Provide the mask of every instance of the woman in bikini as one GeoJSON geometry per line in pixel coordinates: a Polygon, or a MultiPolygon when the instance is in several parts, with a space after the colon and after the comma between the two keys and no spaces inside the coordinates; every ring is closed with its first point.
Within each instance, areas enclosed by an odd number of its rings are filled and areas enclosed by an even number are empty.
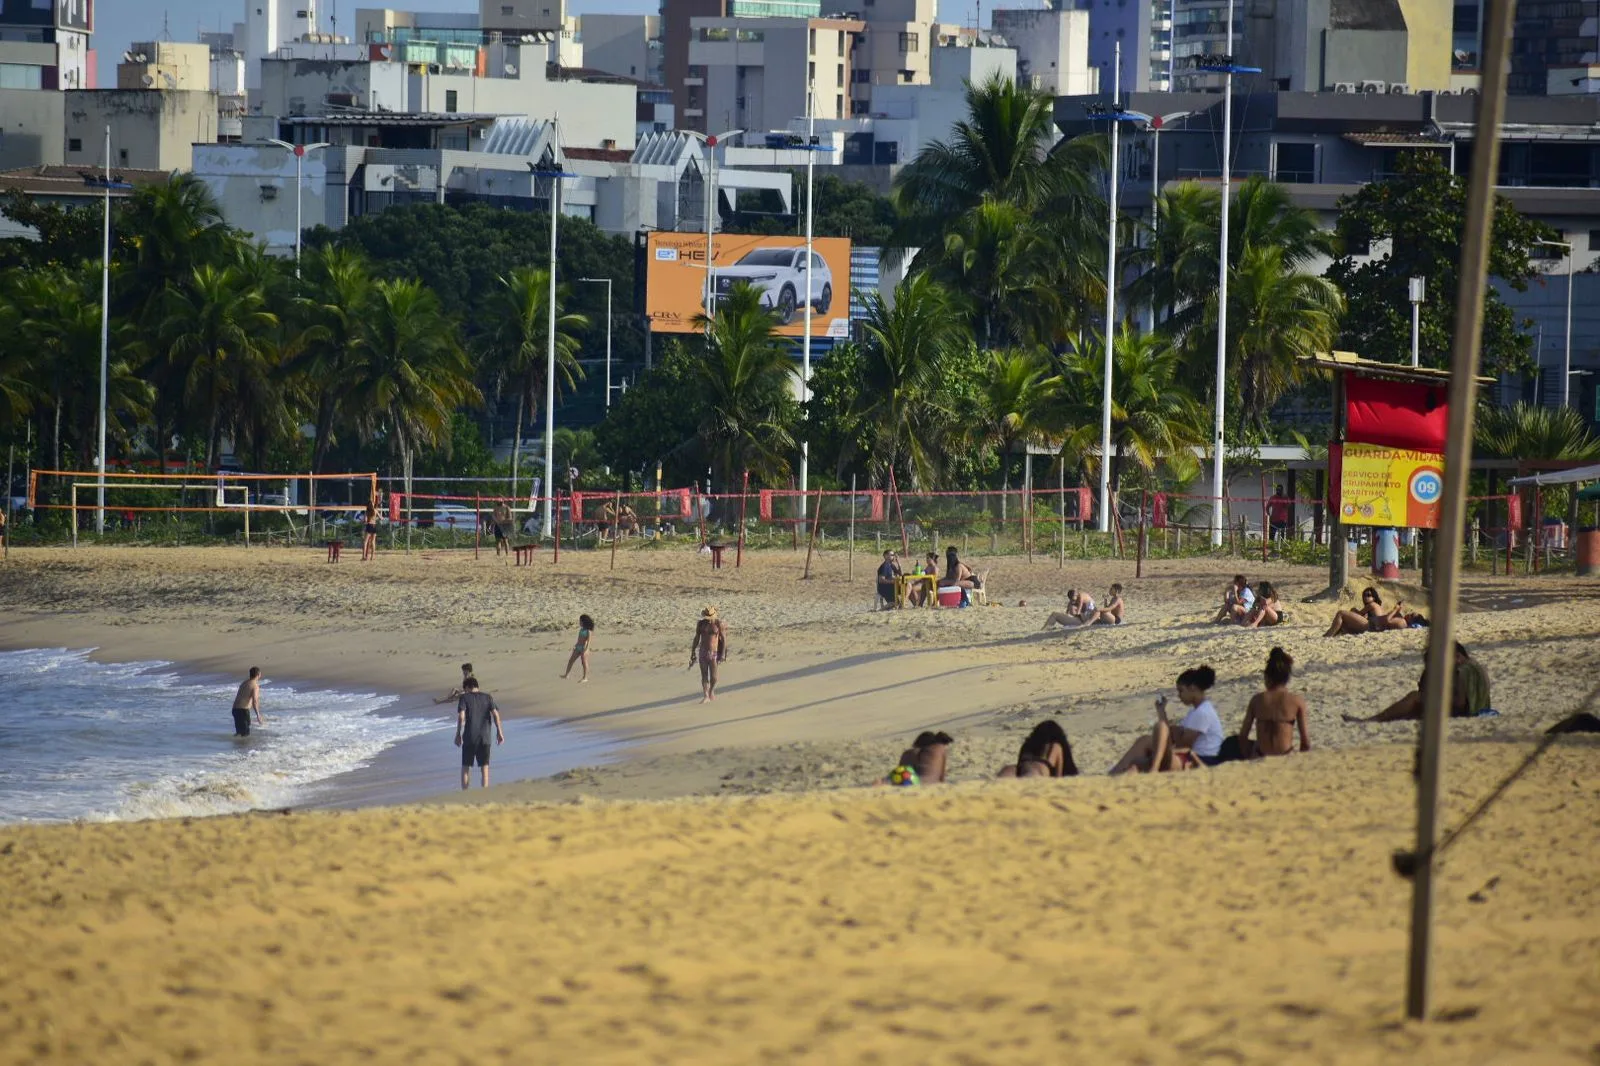
{"type": "Polygon", "coordinates": [[[1282,611],[1273,585],[1267,581],[1261,581],[1257,586],[1255,603],[1248,613],[1238,619],[1239,625],[1253,629],[1263,626],[1274,626],[1282,622],[1282,611]]]}
{"type": "Polygon", "coordinates": [[[1292,675],[1293,659],[1280,647],[1274,647],[1270,653],[1263,672],[1265,691],[1252,697],[1238,735],[1241,751],[1248,757],[1288,755],[1294,750],[1294,732],[1299,729],[1299,751],[1306,752],[1311,749],[1307,727],[1307,704],[1303,697],[1290,691],[1287,687],[1292,675]],[[1250,735],[1253,726],[1256,734],[1253,746],[1250,735]]]}
{"type": "Polygon", "coordinates": [[[960,561],[954,545],[947,547],[946,558],[946,569],[940,584],[945,587],[960,587],[964,589],[981,589],[983,585],[982,576],[960,561]]]}
{"type": "Polygon", "coordinates": [[[1079,771],[1073,759],[1071,747],[1063,727],[1055,719],[1046,719],[1035,726],[1021,746],[1016,763],[1002,768],[997,776],[1004,778],[1045,777],[1062,777],[1077,776],[1079,771]]]}
{"type": "Polygon", "coordinates": [[[901,754],[897,766],[908,767],[916,772],[918,784],[945,783],[948,753],[954,739],[944,732],[925,731],[917,736],[912,745],[901,754]]]}
{"type": "Polygon", "coordinates": [[[1361,593],[1362,605],[1359,610],[1337,610],[1326,636],[1404,629],[1408,627],[1403,604],[1399,603],[1391,610],[1384,610],[1379,593],[1369,586],[1361,593]]]}
{"type": "Polygon", "coordinates": [[[377,531],[375,502],[370,501],[365,510],[363,532],[362,561],[369,561],[375,557],[377,531]]]}

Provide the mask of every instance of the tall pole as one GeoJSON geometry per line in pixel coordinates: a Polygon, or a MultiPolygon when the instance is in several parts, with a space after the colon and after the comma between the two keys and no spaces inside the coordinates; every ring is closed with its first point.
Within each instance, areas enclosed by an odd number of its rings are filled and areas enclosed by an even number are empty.
{"type": "Polygon", "coordinates": [[[1218,312],[1215,395],[1213,476],[1212,547],[1219,547],[1222,542],[1222,530],[1224,487],[1224,426],[1226,395],[1226,352],[1231,182],[1231,108],[1234,25],[1234,2],[1229,0],[1227,25],[1228,59],[1229,68],[1225,74],[1224,105],[1224,134],[1222,144],[1221,179],[1221,205],[1218,312]]]}
{"type": "Polygon", "coordinates": [[[1414,1019],[1424,1019],[1428,1012],[1430,973],[1432,879],[1446,722],[1453,695],[1457,601],[1482,331],[1482,308],[1487,286],[1487,270],[1500,142],[1498,134],[1505,110],[1507,73],[1515,0],[1495,0],[1487,5],[1484,80],[1478,103],[1461,254],[1448,395],[1448,430],[1434,572],[1426,666],[1427,675],[1418,761],[1417,822],[1407,988],[1407,1014],[1414,1019]]]}
{"type": "MultiPolygon", "coordinates": [[[[808,84],[807,101],[808,134],[807,147],[805,252],[806,256],[802,362],[801,404],[809,400],[809,382],[811,370],[813,272],[813,186],[815,153],[814,148],[814,85],[808,84]]],[[[809,441],[802,438],[799,474],[799,491],[800,517],[804,519],[808,487],[809,441]]]]}
{"type": "Polygon", "coordinates": [[[1414,368],[1420,366],[1420,307],[1425,297],[1425,278],[1418,276],[1409,279],[1409,297],[1412,309],[1411,346],[1411,364],[1414,368]]]}
{"type": "MultiPolygon", "coordinates": [[[[545,536],[549,536],[553,527],[553,501],[554,489],[553,450],[555,377],[557,278],[557,221],[560,209],[560,176],[552,173],[551,178],[549,246],[550,250],[549,285],[547,316],[547,364],[545,400],[544,467],[544,509],[543,528],[545,536]]],[[[559,153],[559,131],[553,118],[552,122],[555,148],[559,153]]]]}
{"type": "Polygon", "coordinates": [[[1111,159],[1109,183],[1108,237],[1104,342],[1102,431],[1100,454],[1100,505],[1099,532],[1109,532],[1110,518],[1111,417],[1113,360],[1115,336],[1116,253],[1117,198],[1119,159],[1119,121],[1117,117],[1120,81],[1120,41],[1115,44],[1111,136],[1111,159]]]}
{"type": "Polygon", "coordinates": [[[606,278],[606,324],[605,407],[608,411],[611,402],[612,382],[612,296],[613,283],[611,278],[606,278]]]}
{"type": "Polygon", "coordinates": [[[707,329],[708,337],[710,329],[709,319],[714,316],[715,287],[714,272],[714,260],[715,176],[715,151],[716,139],[713,135],[705,140],[707,156],[706,184],[707,188],[706,205],[706,242],[705,253],[706,283],[704,303],[705,314],[708,320],[707,329]]]}
{"type": "Polygon", "coordinates": [[[1574,247],[1569,243],[1566,248],[1567,256],[1567,281],[1564,361],[1561,388],[1561,407],[1569,407],[1570,395],[1572,333],[1573,270],[1574,264],[1574,247]]]}
{"type": "Polygon", "coordinates": [[[300,280],[303,225],[302,214],[302,172],[304,153],[304,147],[297,145],[294,150],[294,154],[296,166],[296,223],[295,246],[295,279],[300,280]]]}
{"type": "Polygon", "coordinates": [[[111,177],[110,172],[111,128],[108,123],[105,128],[104,157],[104,183],[101,332],[100,375],[98,419],[98,439],[96,533],[103,535],[105,518],[108,382],[110,216],[111,177]]]}

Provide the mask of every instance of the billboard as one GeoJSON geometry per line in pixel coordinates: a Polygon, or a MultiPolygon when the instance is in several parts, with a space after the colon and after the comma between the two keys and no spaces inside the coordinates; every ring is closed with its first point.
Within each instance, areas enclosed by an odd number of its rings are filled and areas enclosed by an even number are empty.
{"type": "MultiPolygon", "coordinates": [[[[805,239],[789,236],[718,234],[713,244],[714,262],[712,273],[718,299],[724,298],[733,285],[741,281],[760,289],[763,306],[771,309],[779,324],[778,334],[798,338],[803,335],[806,282],[805,239]]],[[[647,239],[645,309],[652,332],[698,333],[694,320],[702,313],[706,280],[704,234],[652,232],[647,239]]],[[[818,337],[846,338],[849,334],[851,241],[846,238],[814,238],[811,275],[812,334],[818,337]]]]}
{"type": "Polygon", "coordinates": [[[1346,443],[1342,449],[1339,507],[1341,520],[1345,524],[1389,527],[1438,528],[1444,456],[1434,452],[1415,451],[1357,443],[1346,443]]]}

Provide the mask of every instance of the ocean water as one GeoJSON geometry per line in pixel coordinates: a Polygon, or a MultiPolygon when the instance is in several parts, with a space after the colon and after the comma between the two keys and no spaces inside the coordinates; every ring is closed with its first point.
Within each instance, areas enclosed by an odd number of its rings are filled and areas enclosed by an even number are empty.
{"type": "Polygon", "coordinates": [[[0,822],[132,819],[212,814],[295,805],[326,798],[334,779],[366,766],[389,748],[431,732],[443,733],[442,746],[452,745],[453,718],[392,714],[396,696],[317,689],[268,680],[261,691],[266,727],[235,738],[229,709],[240,679],[211,680],[180,675],[166,662],[106,663],[90,660],[91,650],[57,649],[0,652],[0,822]]]}

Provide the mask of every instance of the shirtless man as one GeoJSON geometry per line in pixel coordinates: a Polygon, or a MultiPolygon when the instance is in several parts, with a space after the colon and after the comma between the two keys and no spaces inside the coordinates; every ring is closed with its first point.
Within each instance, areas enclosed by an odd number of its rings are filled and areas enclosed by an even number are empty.
{"type": "Polygon", "coordinates": [[[253,665],[249,671],[248,678],[240,684],[233,702],[232,713],[236,736],[247,737],[250,733],[250,716],[253,711],[257,725],[264,725],[260,710],[260,688],[261,668],[253,665]]]}
{"type": "Polygon", "coordinates": [[[1047,630],[1056,625],[1064,627],[1075,626],[1083,624],[1096,614],[1096,606],[1094,600],[1086,593],[1080,594],[1076,589],[1069,589],[1067,597],[1067,610],[1063,612],[1051,612],[1042,628],[1047,630]]]}
{"type": "Polygon", "coordinates": [[[1091,606],[1089,613],[1083,617],[1083,625],[1105,624],[1118,625],[1122,624],[1124,612],[1124,601],[1122,595],[1122,585],[1113,583],[1109,589],[1109,598],[1104,608],[1095,611],[1091,606]]]}
{"type": "Polygon", "coordinates": [[[713,702],[718,678],[718,663],[725,660],[727,654],[725,626],[714,606],[706,606],[697,625],[694,640],[691,647],[692,662],[698,662],[702,681],[702,703],[713,702]]]}
{"type": "Polygon", "coordinates": [[[504,736],[499,709],[491,694],[479,691],[477,678],[469,676],[463,681],[463,691],[458,699],[457,726],[455,744],[462,749],[461,787],[464,791],[469,787],[470,771],[475,762],[480,769],[480,785],[485,789],[489,783],[489,767],[491,750],[489,730],[492,723],[496,743],[504,744],[504,736]]]}
{"type": "Polygon", "coordinates": [[[474,673],[473,665],[469,663],[461,663],[462,681],[460,686],[454,688],[444,696],[434,699],[434,704],[439,705],[458,700],[463,694],[466,680],[472,677],[474,673]]]}
{"type": "Polygon", "coordinates": [[[1303,697],[1290,691],[1287,687],[1292,675],[1293,659],[1279,647],[1274,647],[1270,652],[1263,674],[1266,690],[1252,697],[1238,734],[1241,750],[1248,755],[1263,756],[1287,755],[1294,750],[1294,731],[1298,728],[1300,752],[1311,751],[1307,727],[1307,704],[1303,697]],[[1256,734],[1252,752],[1250,734],[1253,726],[1256,734]]]}

